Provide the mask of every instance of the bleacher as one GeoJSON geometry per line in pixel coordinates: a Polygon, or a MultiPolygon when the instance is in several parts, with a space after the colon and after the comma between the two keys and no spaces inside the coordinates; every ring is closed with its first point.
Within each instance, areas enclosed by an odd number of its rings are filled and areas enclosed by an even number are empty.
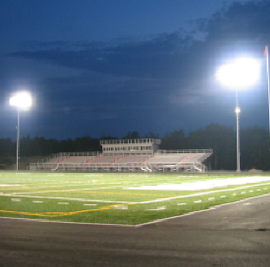
{"type": "Polygon", "coordinates": [[[204,172],[208,169],[203,163],[212,153],[212,149],[201,150],[203,149],[193,150],[158,150],[158,146],[160,143],[160,139],[141,139],[123,140],[103,140],[101,143],[103,149],[103,153],[95,152],[61,153],[52,156],[37,163],[30,163],[30,170],[72,171],[91,172],[167,172],[204,172]]]}

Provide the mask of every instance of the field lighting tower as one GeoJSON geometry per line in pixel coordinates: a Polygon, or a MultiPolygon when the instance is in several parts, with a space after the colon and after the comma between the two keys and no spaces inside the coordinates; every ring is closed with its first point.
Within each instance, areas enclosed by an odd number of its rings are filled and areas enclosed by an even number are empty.
{"type": "Polygon", "coordinates": [[[10,105],[13,106],[17,107],[18,116],[17,117],[17,137],[16,156],[16,169],[19,170],[19,149],[20,123],[20,111],[23,110],[28,110],[32,105],[32,99],[31,94],[25,91],[21,91],[23,92],[18,92],[11,97],[10,100],[10,105]]]}
{"type": "Polygon", "coordinates": [[[236,154],[237,164],[237,172],[241,172],[240,161],[240,130],[239,119],[240,109],[238,103],[238,90],[244,87],[250,86],[256,83],[259,78],[260,74],[260,64],[258,60],[250,58],[239,58],[228,64],[221,66],[218,70],[216,74],[217,79],[223,84],[234,88],[236,92],[236,107],[235,111],[236,115],[236,150],[237,156],[236,154]]]}

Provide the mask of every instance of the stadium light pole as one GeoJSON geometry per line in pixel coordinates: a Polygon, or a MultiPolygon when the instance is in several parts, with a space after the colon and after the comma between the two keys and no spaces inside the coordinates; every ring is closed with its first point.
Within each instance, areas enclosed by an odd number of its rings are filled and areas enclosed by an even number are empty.
{"type": "Polygon", "coordinates": [[[20,110],[25,110],[29,109],[32,105],[32,99],[31,94],[25,91],[21,91],[23,92],[18,92],[10,98],[10,105],[13,106],[17,107],[17,114],[18,112],[17,119],[17,136],[16,155],[16,169],[19,170],[19,149],[20,123],[20,110]]]}
{"type": "Polygon", "coordinates": [[[256,83],[259,78],[260,72],[260,64],[258,60],[251,58],[239,58],[228,64],[221,66],[218,70],[216,74],[217,79],[223,84],[234,88],[236,92],[236,106],[235,110],[236,116],[236,148],[237,172],[241,172],[240,157],[241,153],[240,152],[240,128],[239,119],[240,109],[238,103],[238,89],[241,88],[250,86],[256,83]]]}

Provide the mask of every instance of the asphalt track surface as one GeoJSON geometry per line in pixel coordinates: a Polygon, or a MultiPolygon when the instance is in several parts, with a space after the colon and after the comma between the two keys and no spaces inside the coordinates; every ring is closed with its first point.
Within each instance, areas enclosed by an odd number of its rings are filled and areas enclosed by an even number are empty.
{"type": "Polygon", "coordinates": [[[186,216],[140,227],[129,227],[55,223],[26,220],[0,218],[0,266],[126,266],[153,266],[157,267],[174,266],[270,266],[270,195],[255,198],[186,216]]]}

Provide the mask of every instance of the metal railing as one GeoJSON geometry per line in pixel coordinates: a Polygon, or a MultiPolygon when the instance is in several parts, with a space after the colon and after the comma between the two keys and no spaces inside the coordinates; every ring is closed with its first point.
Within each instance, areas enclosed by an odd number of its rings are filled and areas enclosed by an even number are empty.
{"type": "Polygon", "coordinates": [[[212,154],[213,152],[213,150],[211,149],[184,149],[180,150],[158,150],[157,153],[163,154],[176,153],[174,154],[181,153],[201,153],[212,154]]]}

